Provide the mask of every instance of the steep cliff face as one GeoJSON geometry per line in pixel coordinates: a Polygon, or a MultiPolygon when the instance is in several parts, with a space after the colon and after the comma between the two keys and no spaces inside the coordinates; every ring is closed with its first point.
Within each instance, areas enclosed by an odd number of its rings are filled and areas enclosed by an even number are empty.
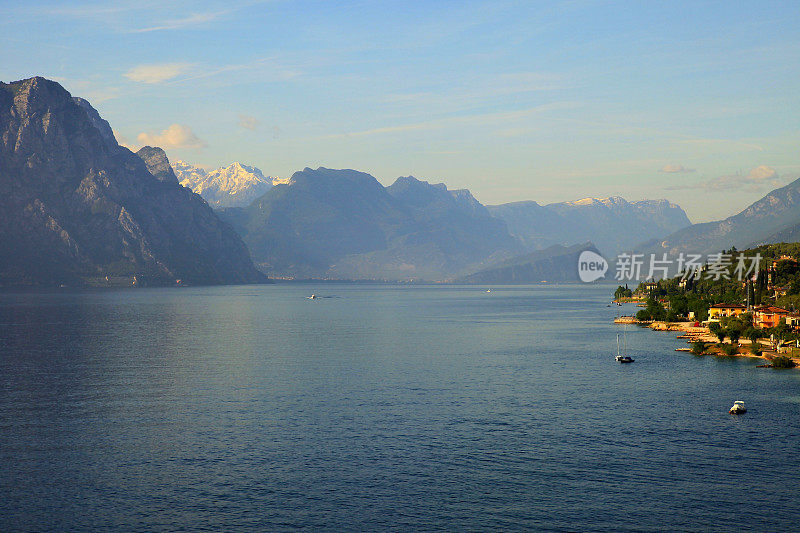
{"type": "MultiPolygon", "coordinates": [[[[173,175],[154,176],[141,158],[117,144],[109,126],[85,100],[72,98],[58,83],[38,77],[7,84],[0,82],[0,284],[37,284],[72,283],[104,278],[137,278],[156,283],[172,283],[179,278],[185,283],[248,283],[262,280],[241,240],[228,225],[220,221],[204,200],[178,184],[173,175]]],[[[159,154],[153,149],[146,158],[156,173],[160,173],[159,154]]]]}
{"type": "Polygon", "coordinates": [[[177,184],[178,180],[165,153],[161,148],[146,146],[140,149],[136,154],[144,161],[150,173],[160,181],[173,184],[177,184]]]}

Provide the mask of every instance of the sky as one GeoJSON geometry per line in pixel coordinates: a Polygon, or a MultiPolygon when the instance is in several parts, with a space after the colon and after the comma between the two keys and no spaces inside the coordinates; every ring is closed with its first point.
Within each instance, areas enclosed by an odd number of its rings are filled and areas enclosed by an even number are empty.
{"type": "Polygon", "coordinates": [[[7,82],[38,75],[58,81],[74,95],[87,98],[110,123],[120,141],[133,148],[149,143],[163,147],[171,158],[214,168],[236,161],[259,167],[266,175],[286,177],[305,167],[352,168],[370,173],[385,185],[406,174],[470,191],[485,205],[529,199],[544,203],[618,195],[630,200],[665,198],[682,206],[694,223],[733,215],[770,190],[800,177],[800,2],[711,2],[493,1],[382,2],[228,1],[0,2],[0,80],[7,82]]]}

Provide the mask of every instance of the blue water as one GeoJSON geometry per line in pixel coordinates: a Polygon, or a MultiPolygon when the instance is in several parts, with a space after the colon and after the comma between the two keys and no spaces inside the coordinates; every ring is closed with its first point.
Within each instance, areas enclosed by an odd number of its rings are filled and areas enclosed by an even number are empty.
{"type": "Polygon", "coordinates": [[[672,334],[629,328],[626,337],[635,365],[615,364],[617,307],[608,308],[610,287],[494,287],[490,294],[476,287],[277,284],[271,286],[0,294],[0,531],[192,531],[357,530],[754,531],[797,531],[800,514],[800,372],[754,368],[760,360],[699,357],[673,350],[685,345],[672,334]],[[750,412],[738,418],[726,413],[734,400],[744,400],[750,412]],[[311,293],[331,298],[305,299],[311,293]]]}

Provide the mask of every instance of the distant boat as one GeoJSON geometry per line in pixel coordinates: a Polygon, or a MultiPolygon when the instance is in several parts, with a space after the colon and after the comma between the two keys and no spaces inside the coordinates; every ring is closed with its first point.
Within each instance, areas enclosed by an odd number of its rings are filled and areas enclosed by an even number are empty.
{"type": "Polygon", "coordinates": [[[310,299],[312,300],[317,298],[315,294],[311,294],[313,295],[307,297],[305,298],[310,299]]]}
{"type": "Polygon", "coordinates": [[[620,350],[620,345],[619,334],[617,334],[617,344],[618,352],[614,360],[620,363],[631,363],[635,362],[635,360],[629,356],[625,355],[621,355],[620,350]]]}
{"type": "Polygon", "coordinates": [[[491,293],[491,289],[488,289],[484,292],[491,293]]]}
{"type": "Polygon", "coordinates": [[[747,412],[747,410],[745,406],[743,401],[735,401],[732,407],[730,408],[729,413],[738,415],[739,414],[743,414],[747,412]]]}

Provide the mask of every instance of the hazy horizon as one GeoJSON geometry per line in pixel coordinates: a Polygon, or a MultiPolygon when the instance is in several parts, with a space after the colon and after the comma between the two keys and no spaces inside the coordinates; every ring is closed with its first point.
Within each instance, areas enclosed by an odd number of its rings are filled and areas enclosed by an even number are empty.
{"type": "Polygon", "coordinates": [[[405,174],[470,190],[484,205],[531,199],[543,204],[593,197],[621,196],[629,200],[665,198],[683,207],[693,223],[725,218],[800,175],[797,157],[799,105],[794,81],[800,77],[800,6],[780,1],[740,7],[721,2],[650,5],[568,1],[548,6],[510,2],[424,3],[204,2],[124,2],[114,4],[37,2],[0,8],[6,61],[0,69],[0,80],[9,81],[39,75],[60,81],[73,95],[87,98],[111,124],[121,141],[131,146],[159,145],[173,158],[213,168],[237,161],[257,167],[267,175],[286,177],[305,167],[351,168],[372,174],[384,185],[405,174]]]}

